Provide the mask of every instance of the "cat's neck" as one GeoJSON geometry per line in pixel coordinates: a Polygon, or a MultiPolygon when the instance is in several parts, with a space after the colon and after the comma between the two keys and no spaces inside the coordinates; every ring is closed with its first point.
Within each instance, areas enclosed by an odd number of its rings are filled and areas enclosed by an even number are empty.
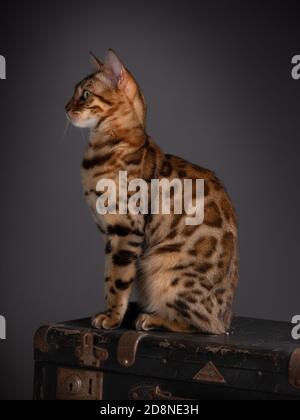
{"type": "Polygon", "coordinates": [[[89,147],[98,153],[98,154],[102,152],[105,153],[107,148],[113,149],[114,150],[118,149],[119,150],[123,148],[129,150],[141,147],[145,142],[148,137],[144,127],[138,123],[124,124],[108,124],[106,123],[94,130],[91,130],[90,134],[89,143],[89,147]]]}

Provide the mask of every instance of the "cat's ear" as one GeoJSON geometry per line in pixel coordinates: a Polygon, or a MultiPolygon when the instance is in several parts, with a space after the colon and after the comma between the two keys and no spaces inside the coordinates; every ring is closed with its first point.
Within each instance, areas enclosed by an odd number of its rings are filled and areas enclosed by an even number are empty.
{"type": "Polygon", "coordinates": [[[125,67],[120,59],[115,52],[110,48],[107,53],[105,63],[104,65],[108,72],[108,76],[114,86],[123,91],[130,100],[134,100],[137,94],[138,86],[135,80],[129,71],[125,67]]]}
{"type": "Polygon", "coordinates": [[[95,71],[99,71],[103,70],[104,65],[90,50],[90,61],[92,66],[95,71]]]}
{"type": "Polygon", "coordinates": [[[106,55],[105,63],[105,67],[109,70],[110,74],[111,81],[112,81],[114,85],[120,89],[124,89],[126,86],[128,79],[127,71],[126,70],[123,64],[115,52],[111,49],[109,49],[106,55]]]}

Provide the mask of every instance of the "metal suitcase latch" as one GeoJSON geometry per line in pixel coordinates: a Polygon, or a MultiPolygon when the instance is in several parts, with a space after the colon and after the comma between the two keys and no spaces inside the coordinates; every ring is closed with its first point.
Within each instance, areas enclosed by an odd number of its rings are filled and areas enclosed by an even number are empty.
{"type": "Polygon", "coordinates": [[[152,384],[141,383],[132,388],[129,393],[129,399],[132,400],[184,400],[188,401],[193,399],[175,396],[171,392],[162,390],[160,386],[152,384]]]}
{"type": "Polygon", "coordinates": [[[75,354],[79,361],[82,366],[89,367],[100,368],[102,362],[106,361],[108,358],[108,352],[106,349],[94,346],[94,334],[90,331],[81,333],[81,345],[75,349],[75,354]]]}

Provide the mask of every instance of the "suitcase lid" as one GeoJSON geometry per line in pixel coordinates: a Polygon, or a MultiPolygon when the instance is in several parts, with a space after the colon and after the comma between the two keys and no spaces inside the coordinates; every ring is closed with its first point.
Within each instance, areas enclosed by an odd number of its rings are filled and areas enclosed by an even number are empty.
{"type": "Polygon", "coordinates": [[[40,328],[35,337],[35,360],[62,366],[82,367],[130,375],[197,383],[272,393],[300,398],[300,343],[292,339],[291,332],[292,326],[288,323],[235,317],[229,335],[213,336],[201,334],[188,334],[159,331],[141,333],[130,328],[136,310],[130,310],[123,327],[117,330],[106,331],[93,329],[89,319],[65,322],[40,328]]]}

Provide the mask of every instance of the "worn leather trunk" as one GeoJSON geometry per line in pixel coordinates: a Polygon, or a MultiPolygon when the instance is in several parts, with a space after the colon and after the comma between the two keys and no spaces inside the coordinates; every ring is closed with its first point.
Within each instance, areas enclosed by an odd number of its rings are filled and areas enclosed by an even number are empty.
{"type": "Polygon", "coordinates": [[[41,327],[37,332],[34,340],[35,362],[34,395],[35,400],[209,400],[219,399],[254,400],[294,399],[300,400],[300,343],[291,339],[291,325],[287,323],[241,318],[235,318],[229,335],[217,336],[160,332],[140,333],[131,329],[131,322],[136,310],[131,308],[122,329],[111,331],[99,331],[92,328],[88,319],[63,323],[41,327]]]}

